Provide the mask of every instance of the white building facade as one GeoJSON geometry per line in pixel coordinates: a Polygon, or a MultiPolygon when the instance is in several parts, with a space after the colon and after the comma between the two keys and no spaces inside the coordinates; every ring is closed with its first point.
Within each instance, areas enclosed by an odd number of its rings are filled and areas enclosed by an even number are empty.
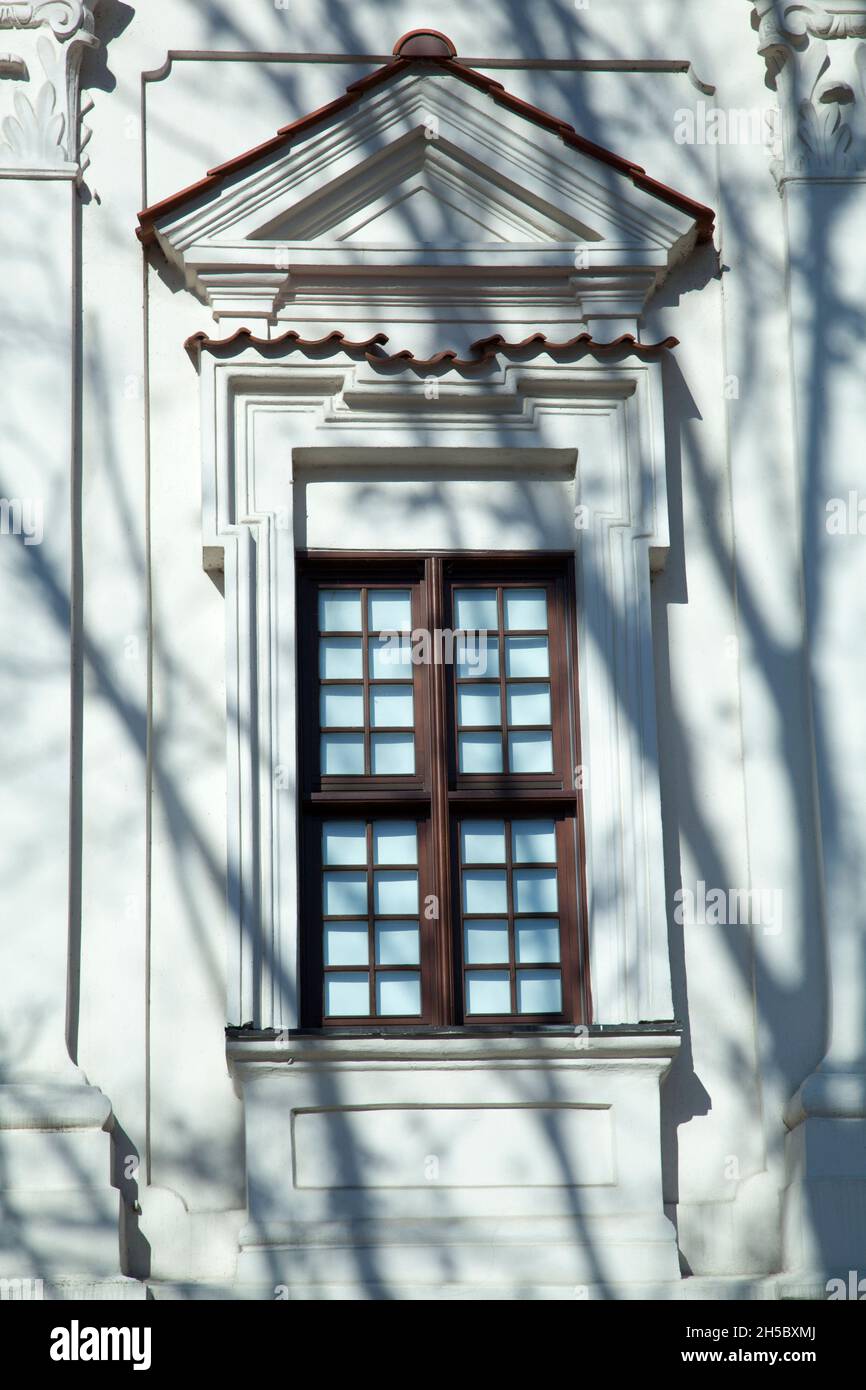
{"type": "Polygon", "coordinates": [[[866,1265],[866,806],[856,737],[866,670],[856,617],[866,583],[862,490],[866,137],[866,5],[842,3],[502,0],[484,10],[393,3],[49,0],[0,8],[0,220],[4,338],[2,483],[3,921],[0,956],[0,1279],[41,1279],[52,1297],[290,1299],[817,1299],[866,1265]]]}

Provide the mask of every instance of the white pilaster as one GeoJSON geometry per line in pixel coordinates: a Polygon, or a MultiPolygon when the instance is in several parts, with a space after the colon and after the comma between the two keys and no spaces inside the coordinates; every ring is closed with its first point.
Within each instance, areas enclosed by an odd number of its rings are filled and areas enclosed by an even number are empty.
{"type": "Polygon", "coordinates": [[[860,230],[866,198],[866,42],[866,2],[850,0],[843,5],[779,4],[763,0],[755,6],[759,21],[759,46],[782,104],[782,139],[773,171],[784,200],[788,241],[792,379],[798,439],[806,636],[813,718],[813,752],[823,893],[823,932],[826,954],[826,1052],[818,1068],[803,1082],[786,1109],[788,1182],[784,1214],[785,1269],[835,1277],[862,1266],[866,1247],[866,972],[866,795],[863,778],[866,750],[862,714],[866,653],[859,637],[866,572],[866,519],[860,523],[857,501],[866,418],[862,386],[866,365],[862,320],[866,283],[860,230]]]}
{"type": "Polygon", "coordinates": [[[97,42],[93,34],[94,0],[0,5],[0,30],[16,61],[0,95],[0,311],[9,352],[3,377],[3,445],[0,457],[0,588],[4,596],[0,621],[0,704],[4,724],[0,777],[5,797],[0,954],[0,1113],[4,1158],[0,1181],[0,1274],[13,1277],[35,1276],[68,1289],[119,1276],[118,1194],[111,1184],[111,1103],[81,1074],[67,1048],[67,997],[74,964],[70,957],[70,874],[72,730],[73,516],[76,463],[78,312],[77,301],[77,195],[82,169],[78,87],[81,53],[97,42]]]}

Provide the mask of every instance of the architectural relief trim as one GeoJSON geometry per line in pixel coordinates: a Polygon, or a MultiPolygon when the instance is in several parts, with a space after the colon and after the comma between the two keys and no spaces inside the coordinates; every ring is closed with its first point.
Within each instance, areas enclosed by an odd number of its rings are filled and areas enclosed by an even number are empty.
{"type": "Polygon", "coordinates": [[[43,24],[50,26],[57,38],[67,38],[82,27],[92,30],[93,18],[92,12],[99,0],[36,0],[36,3],[0,3],[0,29],[22,29],[33,28],[43,24]]]}
{"type": "Polygon", "coordinates": [[[202,180],[141,211],[137,235],[146,246],[156,240],[156,222],[183,207],[189,201],[214,191],[224,180],[264,158],[288,148],[295,139],[351,107],[372,90],[419,65],[428,69],[433,68],[459,79],[493,99],[498,105],[560,137],[567,146],[602,162],[629,178],[635,186],[680,210],[696,221],[698,242],[711,241],[714,227],[714,211],[647,175],[643,167],[596,144],[579,134],[572,125],[508,92],[501,83],[459,61],[453,43],[444,36],[421,30],[409,33],[397,42],[392,60],[349,85],[344,94],[319,109],[281,128],[270,140],[210,170],[202,180]]]}
{"type": "Polygon", "coordinates": [[[779,185],[789,178],[842,177],[866,170],[866,46],[862,42],[852,46],[836,41],[866,38],[866,3],[862,0],[843,0],[831,6],[804,0],[799,3],[782,3],[778,0],[753,0],[753,22],[758,34],[758,51],[766,61],[768,85],[781,94],[782,138],[771,167],[779,185]]]}
{"type": "Polygon", "coordinates": [[[366,450],[387,431],[398,478],[400,451],[419,449],[419,436],[433,436],[437,464],[519,453],[527,468],[570,453],[575,457],[574,506],[594,519],[574,535],[582,623],[579,658],[582,761],[592,790],[586,842],[594,1022],[633,1024],[672,1018],[658,769],[650,594],[651,569],[663,563],[669,543],[660,362],[630,356],[614,362],[491,362],[483,379],[468,381],[452,367],[441,375],[436,404],[405,368],[387,384],[367,360],[270,360],[253,351],[229,362],[207,354],[201,359],[203,545],[206,563],[223,569],[227,627],[228,923],[230,946],[228,1023],[259,1028],[297,1028],[297,953],[298,949],[294,563],[294,470],[301,450],[305,470],[366,450]]]}
{"type": "Polygon", "coordinates": [[[26,82],[41,69],[41,80],[35,80],[32,94],[17,86],[2,96],[11,103],[0,121],[0,170],[22,177],[41,176],[49,169],[76,177],[89,161],[81,155],[91,133],[80,126],[80,118],[91,106],[79,107],[80,67],[84,48],[99,46],[94,31],[94,12],[99,0],[48,0],[31,4],[0,4],[0,30],[38,30],[38,34],[26,35],[29,47],[25,53],[2,55],[3,75],[26,82]]]}

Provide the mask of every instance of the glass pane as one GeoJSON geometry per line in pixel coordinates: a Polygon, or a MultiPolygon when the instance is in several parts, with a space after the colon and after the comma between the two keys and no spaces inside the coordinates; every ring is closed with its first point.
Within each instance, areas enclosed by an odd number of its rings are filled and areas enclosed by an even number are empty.
{"type": "Polygon", "coordinates": [[[398,679],[412,675],[412,647],[410,639],[400,636],[383,636],[369,639],[369,648],[370,678],[376,680],[398,679]]]}
{"type": "Polygon", "coordinates": [[[418,921],[406,921],[392,922],[376,922],[376,965],[395,966],[420,964],[420,936],[418,921]]]}
{"type": "Polygon", "coordinates": [[[466,976],[466,1009],[468,1014],[509,1014],[511,1010],[510,979],[507,971],[467,971],[466,976]]]}
{"type": "Polygon", "coordinates": [[[362,734],[324,734],[321,739],[321,770],[323,775],[364,775],[364,739],[362,734]]]}
{"type": "Polygon", "coordinates": [[[458,720],[461,727],[501,725],[501,698],[499,685],[478,684],[458,687],[458,720]]]}
{"type": "Polygon", "coordinates": [[[358,686],[346,686],[324,687],[320,689],[320,723],[322,728],[335,727],[364,728],[364,709],[363,686],[358,686]]]}
{"type": "Polygon", "coordinates": [[[513,876],[514,911],[518,913],[557,913],[557,877],[556,870],[536,869],[514,869],[513,876]]]}
{"type": "Polygon", "coordinates": [[[518,1011],[521,1014],[561,1013],[562,1008],[560,971],[522,970],[517,973],[517,989],[518,1011]]]}
{"type": "Polygon", "coordinates": [[[495,589],[463,589],[454,591],[454,628],[463,630],[498,629],[497,593],[495,589]]]}
{"type": "Polygon", "coordinates": [[[545,677],[549,675],[548,638],[540,637],[507,637],[506,642],[506,676],[518,678],[531,677],[545,677]]]}
{"type": "Polygon", "coordinates": [[[374,733],[371,738],[371,767],[373,775],[405,775],[414,773],[415,768],[414,745],[414,734],[374,733]]]}
{"type": "Polygon", "coordinates": [[[510,685],[507,688],[507,701],[508,723],[515,726],[528,725],[548,725],[552,723],[551,712],[550,686],[546,683],[510,685]]]}
{"type": "Polygon", "coordinates": [[[370,695],[371,721],[372,727],[385,727],[412,728],[414,724],[413,689],[411,683],[402,685],[378,686],[371,687],[370,695]]]}
{"type": "Polygon", "coordinates": [[[418,911],[418,874],[410,871],[384,871],[374,873],[374,910],[377,915],[388,916],[415,916],[418,911]]]}
{"type": "Polygon", "coordinates": [[[399,864],[417,864],[417,824],[413,821],[375,821],[373,827],[374,863],[378,865],[399,864]]]}
{"type": "Polygon", "coordinates": [[[502,773],[502,741],[499,733],[491,733],[460,734],[458,740],[459,772],[464,773],[502,773]]]}
{"type": "Polygon", "coordinates": [[[516,958],[518,963],[523,964],[558,962],[560,958],[559,922],[554,919],[519,919],[516,924],[516,958]]]}
{"type": "Polygon", "coordinates": [[[462,636],[455,639],[454,646],[454,655],[458,678],[469,679],[484,677],[499,678],[499,647],[498,638],[482,636],[462,636]]]}
{"type": "Polygon", "coordinates": [[[505,826],[502,820],[475,820],[461,822],[461,863],[483,863],[504,864],[506,859],[505,848],[505,826]]]}
{"type": "Polygon", "coordinates": [[[473,921],[466,923],[464,928],[465,958],[467,964],[509,963],[508,923],[504,920],[473,921]]]}
{"type": "Polygon", "coordinates": [[[553,769],[552,735],[544,732],[509,733],[509,768],[512,773],[551,773],[553,769]]]}
{"type": "Polygon", "coordinates": [[[327,966],[367,965],[369,961],[369,947],[367,921],[347,923],[326,923],[324,935],[324,961],[327,966]]]}
{"type": "Polygon", "coordinates": [[[348,680],[361,679],[363,674],[362,640],[358,638],[332,638],[320,638],[319,649],[319,674],[322,679],[348,680]]]}
{"type": "Polygon", "coordinates": [[[478,914],[507,913],[507,895],[505,870],[466,870],[463,875],[463,910],[465,914],[478,914]]]}
{"type": "Polygon", "coordinates": [[[370,631],[412,631],[411,601],[411,590],[375,590],[368,593],[368,626],[370,631]]]}
{"type": "Polygon", "coordinates": [[[376,1011],[379,1016],[418,1016],[421,1011],[420,974],[404,972],[398,973],[378,973],[376,980],[376,1011]]]}
{"type": "Polygon", "coordinates": [[[325,976],[325,1012],[327,1016],[349,1016],[353,1017],[369,1015],[369,977],[367,973],[356,972],[352,973],[330,973],[325,976]]]}
{"type": "Polygon", "coordinates": [[[341,822],[327,822],[323,825],[322,836],[323,863],[328,866],[343,865],[366,865],[367,860],[366,847],[366,827],[364,822],[341,822]]]}
{"type": "Polygon", "coordinates": [[[319,629],[323,631],[361,631],[362,627],[360,594],[360,590],[320,590],[318,603],[319,629]]]}
{"type": "Polygon", "coordinates": [[[367,914],[367,875],[363,872],[350,872],[338,873],[326,872],[323,876],[323,910],[325,916],[336,916],[355,917],[367,914]]]}
{"type": "Polygon", "coordinates": [[[555,823],[551,820],[512,821],[512,857],[514,863],[557,863],[556,845],[555,823]]]}
{"type": "Polygon", "coordinates": [[[547,613],[547,598],[545,589],[505,589],[504,594],[505,630],[546,630],[548,626],[547,613]]]}

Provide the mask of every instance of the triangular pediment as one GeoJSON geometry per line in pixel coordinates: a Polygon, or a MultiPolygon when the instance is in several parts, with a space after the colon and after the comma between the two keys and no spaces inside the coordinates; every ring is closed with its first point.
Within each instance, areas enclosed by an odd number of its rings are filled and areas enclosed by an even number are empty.
{"type": "Polygon", "coordinates": [[[390,149],[389,158],[362,161],[345,177],[315,189],[312,194],[250,234],[253,239],[408,246],[458,247],[483,242],[509,244],[540,242],[566,243],[600,239],[600,234],[567,213],[556,218],[542,200],[474,161],[471,169],[451,142],[430,142],[422,128],[390,149]]]}
{"type": "Polygon", "coordinates": [[[712,227],[710,211],[650,179],[640,167],[589,142],[563,122],[509,95],[497,82],[458,63],[447,40],[424,31],[399,44],[394,62],[362,79],[329,106],[284,128],[269,142],[212,170],[199,184],[141,214],[143,240],[155,240],[210,302],[233,300],[238,313],[251,297],[273,306],[280,297],[281,276],[326,268],[369,277],[382,270],[393,276],[422,274],[425,267],[460,266],[478,276],[559,277],[570,284],[578,273],[641,277],[642,295],[712,227]]]}

